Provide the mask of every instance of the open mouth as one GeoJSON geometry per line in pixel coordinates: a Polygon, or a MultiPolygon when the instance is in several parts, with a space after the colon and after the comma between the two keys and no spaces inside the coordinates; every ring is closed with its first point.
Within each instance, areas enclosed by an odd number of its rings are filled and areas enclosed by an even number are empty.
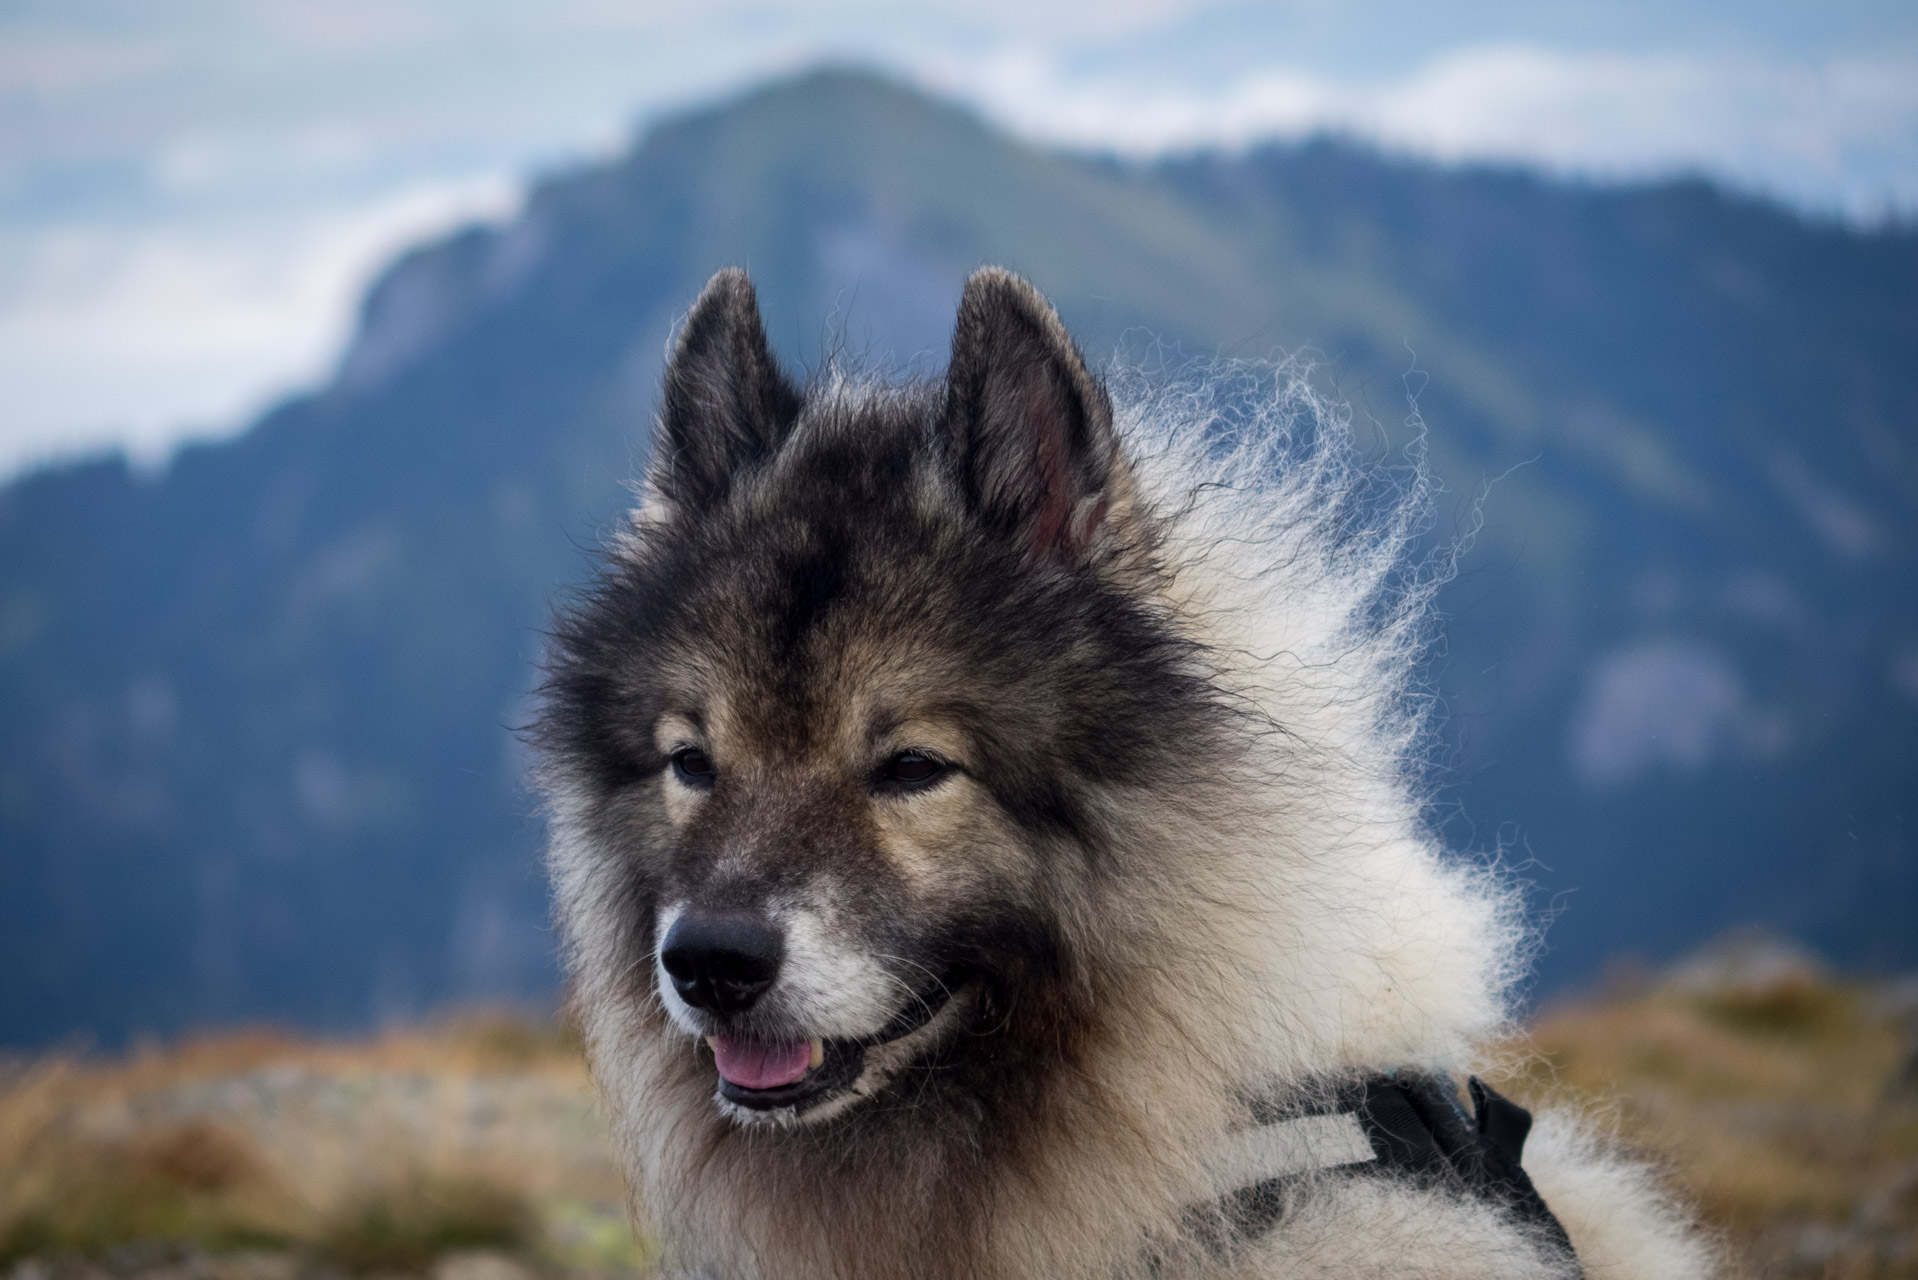
{"type": "Polygon", "coordinates": [[[719,1092],[727,1101],[752,1110],[791,1108],[798,1113],[850,1088],[863,1075],[867,1050],[908,1036],[932,1021],[968,976],[957,967],[920,992],[879,1031],[864,1038],[821,1038],[774,1042],[728,1033],[707,1036],[720,1077],[719,1092]]]}

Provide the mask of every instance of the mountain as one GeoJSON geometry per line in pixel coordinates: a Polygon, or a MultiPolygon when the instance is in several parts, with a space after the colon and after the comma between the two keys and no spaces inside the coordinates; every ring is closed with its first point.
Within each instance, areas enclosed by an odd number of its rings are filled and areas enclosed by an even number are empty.
{"type": "Polygon", "coordinates": [[[521,746],[544,616],[629,499],[670,327],[714,268],[751,268],[776,346],[796,365],[838,356],[937,372],[964,273],[989,260],[1030,274],[1089,350],[1251,356],[1307,352],[1385,450],[1419,439],[1449,490],[1440,539],[1483,525],[1442,598],[1448,633],[1434,670],[1446,713],[1435,815],[1454,844],[1517,865],[1552,919],[1539,969],[1544,990],[1586,980],[1620,951],[1665,956],[1730,923],[1757,921],[1799,935],[1845,964],[1888,967],[1918,963],[1918,391],[1918,233],[1817,223],[1697,181],[1597,188],[1502,170],[1434,168],[1327,141],[1137,165],[1035,149],[880,78],[826,70],[662,123],[619,160],[545,178],[511,225],[466,230],[406,254],[368,292],[356,340],[328,385],[279,405],[234,441],[186,449],[157,475],[111,459],[30,474],[0,492],[0,1043],[27,1045],[265,1018],[334,1029],[405,1017],[447,1001],[550,998],[556,978],[521,746]]]}

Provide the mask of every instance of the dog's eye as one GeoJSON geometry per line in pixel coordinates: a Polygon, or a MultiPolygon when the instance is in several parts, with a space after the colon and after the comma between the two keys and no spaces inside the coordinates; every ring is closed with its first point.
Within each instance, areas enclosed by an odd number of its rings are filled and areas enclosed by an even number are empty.
{"type": "Polygon", "coordinates": [[[670,757],[675,773],[680,780],[690,786],[701,788],[712,787],[716,777],[716,772],[710,759],[705,752],[697,748],[687,747],[674,751],[670,757]]]}
{"type": "Polygon", "coordinates": [[[881,776],[886,783],[910,787],[923,786],[937,779],[946,771],[947,765],[919,751],[904,751],[893,757],[882,767],[881,776]]]}

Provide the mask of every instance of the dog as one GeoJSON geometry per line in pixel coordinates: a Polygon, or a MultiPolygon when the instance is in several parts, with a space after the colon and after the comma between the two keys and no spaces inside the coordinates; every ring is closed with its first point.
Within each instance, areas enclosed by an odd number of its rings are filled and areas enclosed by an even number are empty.
{"type": "Polygon", "coordinates": [[[576,1009],[641,1220],[672,1274],[740,1280],[906,1277],[1678,1277],[1712,1274],[1713,1252],[1645,1169],[1607,1150],[1568,1112],[1530,1118],[1474,1081],[1469,1111],[1455,1083],[1502,1030],[1529,934],[1497,871],[1445,855],[1423,820],[1418,760],[1429,737],[1417,667],[1431,637],[1435,579],[1409,560],[1430,497],[1421,478],[1381,488],[1340,414],[1284,370],[1111,386],[1093,374],[1048,301],[1020,277],[987,267],[965,283],[945,378],[897,385],[827,370],[800,386],[774,360],[747,275],[722,270],[690,309],[671,352],[639,507],[608,545],[598,577],[554,623],[537,735],[550,828],[549,868],[576,1009]]]}

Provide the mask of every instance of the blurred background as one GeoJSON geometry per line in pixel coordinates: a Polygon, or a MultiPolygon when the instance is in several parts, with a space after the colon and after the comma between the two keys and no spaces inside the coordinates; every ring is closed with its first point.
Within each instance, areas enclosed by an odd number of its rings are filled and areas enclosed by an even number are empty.
{"type": "Polygon", "coordinates": [[[523,745],[545,618],[631,497],[669,332],[714,268],[747,265],[786,361],[938,372],[963,276],[986,261],[1030,275],[1100,360],[1302,359],[1386,455],[1421,447],[1446,490],[1433,543],[1464,546],[1431,676],[1443,702],[1433,819],[1461,856],[1498,857],[1528,881],[1544,932],[1529,996],[1550,1069],[1515,1085],[1614,1091],[1628,1132],[1670,1143],[1713,1214],[1785,1274],[1918,1274],[1918,1039],[1918,634],[1918,11],[1903,0],[1657,3],[1113,0],[1097,5],[441,0],[6,0],[0,34],[0,1266],[144,1269],[263,1246],[246,1266],[377,1269],[621,1271],[639,1267],[564,1024],[523,745]]]}

